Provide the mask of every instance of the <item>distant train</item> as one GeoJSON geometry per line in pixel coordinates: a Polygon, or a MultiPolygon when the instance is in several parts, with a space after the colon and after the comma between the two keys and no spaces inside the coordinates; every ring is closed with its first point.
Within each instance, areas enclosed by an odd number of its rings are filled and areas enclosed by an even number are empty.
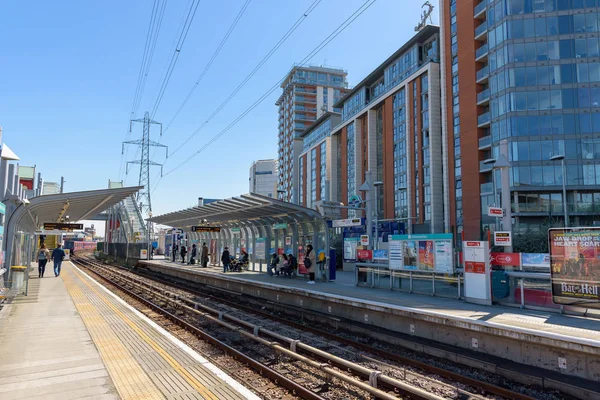
{"type": "Polygon", "coordinates": [[[77,251],[86,250],[95,250],[97,247],[97,242],[90,242],[71,240],[65,240],[64,243],[64,249],[69,249],[72,254],[76,254],[77,251]]]}

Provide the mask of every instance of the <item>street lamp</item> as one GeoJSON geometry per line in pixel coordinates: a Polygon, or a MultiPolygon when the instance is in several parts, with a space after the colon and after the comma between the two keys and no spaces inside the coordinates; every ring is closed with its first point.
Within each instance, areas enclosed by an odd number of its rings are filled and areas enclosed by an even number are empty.
{"type": "Polygon", "coordinates": [[[373,249],[378,251],[378,234],[379,236],[378,227],[378,220],[379,206],[378,202],[379,198],[379,187],[380,187],[384,186],[382,181],[376,181],[372,184],[375,189],[375,237],[373,249]]]}
{"type": "Polygon", "coordinates": [[[559,161],[560,159],[562,171],[562,180],[563,202],[564,224],[565,227],[569,227],[567,204],[566,183],[565,162],[564,164],[565,156],[563,155],[555,155],[550,158],[551,161],[559,161]]]}

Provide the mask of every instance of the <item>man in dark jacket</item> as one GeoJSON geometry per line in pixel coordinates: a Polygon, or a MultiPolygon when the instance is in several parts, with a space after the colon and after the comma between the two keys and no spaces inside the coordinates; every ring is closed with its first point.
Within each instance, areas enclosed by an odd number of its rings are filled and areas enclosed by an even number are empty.
{"type": "Polygon", "coordinates": [[[209,250],[205,242],[204,242],[202,246],[201,257],[201,261],[202,267],[207,268],[208,260],[208,252],[209,250]]]}
{"type": "Polygon", "coordinates": [[[196,244],[193,244],[192,246],[190,260],[189,259],[189,264],[194,265],[195,263],[195,259],[197,255],[197,249],[196,244]]]}
{"type": "Polygon", "coordinates": [[[223,264],[223,272],[225,273],[228,271],[230,263],[231,263],[231,257],[227,247],[225,247],[221,257],[221,261],[223,264]]]}
{"type": "Polygon", "coordinates": [[[60,275],[61,267],[62,262],[65,256],[65,251],[61,248],[61,244],[58,244],[56,248],[53,250],[51,258],[52,258],[54,265],[54,269],[55,277],[57,277],[60,275]]]}
{"type": "Polygon", "coordinates": [[[176,257],[179,249],[177,244],[175,243],[172,247],[172,261],[174,262],[176,261],[176,257]]]}

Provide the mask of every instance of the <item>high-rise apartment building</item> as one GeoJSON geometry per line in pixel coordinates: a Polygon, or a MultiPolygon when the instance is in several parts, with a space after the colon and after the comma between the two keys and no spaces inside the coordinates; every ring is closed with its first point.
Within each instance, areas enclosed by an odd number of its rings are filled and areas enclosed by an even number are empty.
{"type": "Polygon", "coordinates": [[[253,162],[249,172],[249,192],[269,197],[277,198],[277,161],[272,159],[268,160],[260,160],[253,162]]]}
{"type": "Polygon", "coordinates": [[[311,67],[293,67],[281,86],[283,90],[276,104],[279,108],[278,143],[278,161],[279,171],[278,178],[279,198],[288,201],[298,203],[298,193],[296,189],[299,183],[298,166],[298,158],[304,146],[300,137],[304,131],[322,115],[329,111],[335,111],[333,106],[347,91],[347,72],[341,69],[309,66],[311,67]]]}
{"type": "Polygon", "coordinates": [[[569,218],[572,225],[590,224],[596,219],[600,205],[600,50],[598,35],[600,30],[600,4],[595,0],[441,0],[442,46],[444,133],[448,146],[447,200],[451,206],[445,222],[447,228],[465,232],[466,238],[478,238],[486,228],[493,229],[494,222],[487,214],[488,205],[499,204],[503,185],[510,194],[502,207],[513,211],[513,231],[541,225],[546,220],[563,218],[562,184],[566,183],[569,218]],[[497,165],[497,160],[508,159],[507,166],[497,165]],[[502,169],[508,172],[508,179],[502,182],[502,169]],[[565,175],[560,164],[564,156],[565,175]]]}

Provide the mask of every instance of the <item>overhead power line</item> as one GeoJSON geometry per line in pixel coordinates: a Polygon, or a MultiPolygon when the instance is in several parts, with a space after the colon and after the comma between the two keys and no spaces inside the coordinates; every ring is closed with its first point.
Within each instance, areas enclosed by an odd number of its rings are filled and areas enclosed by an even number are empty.
{"type": "Polygon", "coordinates": [[[271,57],[284,43],[318,5],[322,0],[315,0],[290,28],[269,51],[246,77],[233,91],[217,108],[205,121],[202,125],[193,132],[182,144],[169,154],[169,158],[181,149],[193,138],[226,106],[271,57]]]}
{"type": "Polygon", "coordinates": [[[151,111],[151,117],[153,118],[159,107],[167,87],[177,62],[180,53],[182,49],[197,11],[200,0],[193,0],[191,4],[178,40],[176,44],[168,67],[159,90],[158,94],[151,111]]]}
{"type": "Polygon", "coordinates": [[[195,83],[192,87],[184,100],[172,118],[168,123],[165,129],[165,133],[169,129],[174,120],[175,120],[186,105],[210,68],[221,51],[232,33],[239,22],[244,13],[250,4],[251,0],[246,0],[239,12],[230,26],[228,30],[210,59],[203,69],[201,73],[195,83]]]}
{"type": "MultiPolygon", "coordinates": [[[[164,174],[163,176],[167,176],[180,168],[201,153],[213,143],[226,133],[267,98],[280,86],[287,76],[287,74],[261,96],[249,107],[228,125],[211,139],[197,151],[191,155],[178,165],[164,174]]],[[[378,0],[369,0],[364,3],[316,47],[298,63],[298,66],[303,66],[308,62],[325,47],[349,26],[361,15],[378,0]]]]}

